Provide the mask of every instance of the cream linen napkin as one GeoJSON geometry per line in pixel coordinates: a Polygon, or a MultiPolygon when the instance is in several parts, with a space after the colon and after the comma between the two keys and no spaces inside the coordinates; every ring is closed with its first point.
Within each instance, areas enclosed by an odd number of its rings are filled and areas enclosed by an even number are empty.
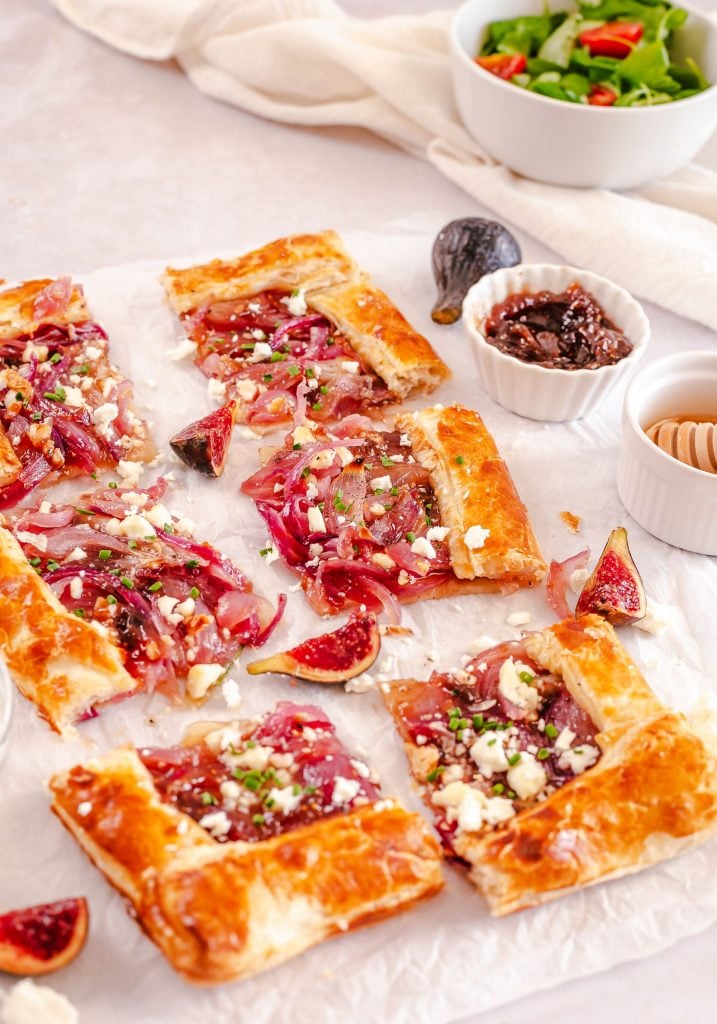
{"type": "Polygon", "coordinates": [[[496,164],[466,133],[457,114],[451,91],[447,29],[451,11],[363,20],[349,16],[332,0],[52,0],[72,22],[111,45],[139,57],[158,60],[175,57],[199,90],[263,117],[301,125],[351,125],[366,128],[430,162],[478,200],[561,254],[565,260],[605,275],[642,297],[717,330],[717,302],[713,294],[717,273],[717,173],[691,165],[668,179],[628,194],[599,190],[570,190],[529,181],[496,164]]]}

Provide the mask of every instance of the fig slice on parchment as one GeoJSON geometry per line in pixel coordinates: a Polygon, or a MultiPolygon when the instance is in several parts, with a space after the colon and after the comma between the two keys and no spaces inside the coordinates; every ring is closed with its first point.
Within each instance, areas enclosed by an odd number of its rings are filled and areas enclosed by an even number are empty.
{"type": "Polygon", "coordinates": [[[372,613],[354,613],[344,625],[337,630],[308,640],[287,651],[247,665],[247,671],[253,675],[271,672],[290,675],[305,680],[322,683],[340,683],[352,679],[368,670],[377,658],[380,647],[380,636],[376,618],[372,613]]]}
{"type": "Polygon", "coordinates": [[[626,528],[618,527],[612,531],[595,568],[580,593],[575,610],[576,617],[583,614],[594,613],[601,615],[615,626],[635,622],[645,617],[647,609],[646,597],[641,579],[630,552],[626,528]]]}
{"type": "Polygon", "coordinates": [[[170,446],[180,459],[188,466],[207,476],[218,477],[222,474],[228,453],[236,412],[236,403],[231,401],[182,429],[170,439],[170,446]]]}
{"type": "Polygon", "coordinates": [[[85,898],[74,898],[8,912],[0,916],[0,970],[16,975],[44,975],[67,965],[78,955],[86,940],[89,918],[88,907],[85,898]]]}

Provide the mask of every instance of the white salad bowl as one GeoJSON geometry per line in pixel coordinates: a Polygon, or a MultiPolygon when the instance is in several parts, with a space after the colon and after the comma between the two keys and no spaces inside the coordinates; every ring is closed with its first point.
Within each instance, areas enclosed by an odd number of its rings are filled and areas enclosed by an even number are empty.
{"type": "Polygon", "coordinates": [[[482,384],[491,399],[513,412],[531,419],[554,422],[578,419],[590,413],[620,381],[630,374],[643,354],[650,335],[649,321],[641,306],[626,290],[598,275],[569,266],[545,264],[521,264],[483,276],[468,292],[464,301],[462,318],[464,329],[472,341],[482,384]],[[616,363],[594,369],[555,369],[528,363],[502,352],[484,338],[484,324],[493,307],[515,293],[547,291],[560,293],[573,283],[578,283],[597,300],[609,319],[621,329],[632,345],[632,352],[616,363]]]}
{"type": "MultiPolygon", "coordinates": [[[[651,107],[602,107],[563,102],[534,93],[505,81],[474,63],[490,22],[545,12],[545,0],[466,0],[453,17],[451,33],[453,87],[458,108],[468,132],[492,157],[526,177],[558,185],[624,189],[667,176],[691,160],[717,128],[717,84],[692,97],[651,107]]],[[[685,25],[676,31],[672,52],[680,59],[692,55],[710,82],[717,83],[717,23],[678,0],[677,4],[690,13],[685,25]]],[[[574,0],[549,0],[550,11],[575,10],[574,0]]]]}
{"type": "Polygon", "coordinates": [[[651,534],[671,545],[707,555],[717,556],[717,475],[684,464],[662,450],[646,435],[645,430],[661,419],[681,415],[717,417],[717,352],[694,351],[674,354],[661,359],[642,369],[626,390],[622,423],[623,435],[618,466],[618,491],[623,504],[636,521],[651,534]]]}

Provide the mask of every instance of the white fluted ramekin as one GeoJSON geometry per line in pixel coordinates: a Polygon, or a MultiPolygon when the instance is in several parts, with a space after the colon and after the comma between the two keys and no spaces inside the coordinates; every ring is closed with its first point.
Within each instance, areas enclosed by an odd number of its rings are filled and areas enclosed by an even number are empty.
{"type": "Polygon", "coordinates": [[[553,422],[578,419],[589,414],[620,381],[630,375],[643,353],[650,335],[649,322],[641,306],[626,290],[600,276],[569,266],[545,264],[522,264],[488,274],[469,289],[463,304],[463,325],[473,343],[482,383],[489,397],[512,412],[531,419],[553,422]],[[552,369],[525,362],[503,353],[486,341],[483,332],[485,322],[493,307],[515,293],[548,290],[559,294],[575,281],[595,297],[607,315],[624,333],[633,346],[630,354],[617,363],[595,369],[552,369]]]}
{"type": "Polygon", "coordinates": [[[714,416],[717,411],[717,351],[695,351],[675,354],[661,359],[642,369],[627,388],[622,421],[623,437],[618,466],[618,493],[627,510],[642,527],[658,538],[674,546],[707,555],[717,555],[717,476],[684,464],[663,451],[647,437],[645,430],[661,419],[679,415],[714,416]]]}
{"type": "Polygon", "coordinates": [[[0,656],[0,761],[1,763],[7,750],[14,697],[14,685],[4,662],[0,656]]]}

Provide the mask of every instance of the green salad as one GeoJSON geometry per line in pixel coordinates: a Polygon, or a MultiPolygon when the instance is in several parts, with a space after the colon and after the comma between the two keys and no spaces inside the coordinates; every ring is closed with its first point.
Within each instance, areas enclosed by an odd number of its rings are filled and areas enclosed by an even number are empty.
{"type": "Polygon", "coordinates": [[[661,0],[581,0],[576,11],[550,12],[491,22],[476,62],[491,73],[522,88],[559,100],[598,106],[635,107],[663,104],[690,97],[708,88],[710,84],[694,59],[688,56],[681,66],[674,62],[671,52],[673,32],[687,20],[688,12],[661,0]]]}

